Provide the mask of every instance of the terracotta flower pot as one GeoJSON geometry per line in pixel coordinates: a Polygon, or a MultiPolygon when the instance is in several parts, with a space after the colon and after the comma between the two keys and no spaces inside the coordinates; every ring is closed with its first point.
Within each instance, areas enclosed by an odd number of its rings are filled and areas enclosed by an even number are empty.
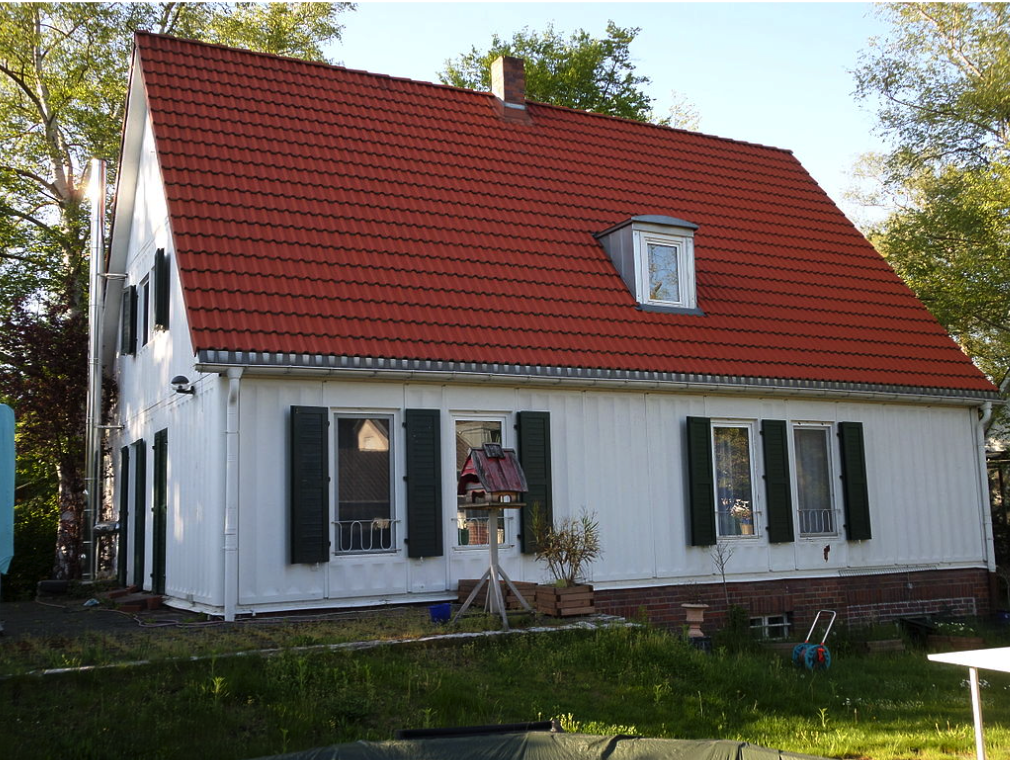
{"type": "Polygon", "coordinates": [[[680,606],[685,609],[689,628],[688,633],[688,638],[701,638],[705,635],[701,629],[701,625],[704,619],[705,610],[710,606],[706,604],[688,603],[684,603],[680,606]]]}

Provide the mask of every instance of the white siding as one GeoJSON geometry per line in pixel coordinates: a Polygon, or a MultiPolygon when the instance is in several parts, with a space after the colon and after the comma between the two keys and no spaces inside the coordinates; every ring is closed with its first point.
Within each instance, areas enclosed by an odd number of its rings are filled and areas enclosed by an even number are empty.
{"type": "MultiPolygon", "coordinates": [[[[136,355],[121,355],[118,347],[119,329],[115,331],[117,343],[113,365],[119,400],[116,422],[124,428],[109,437],[118,472],[120,447],[144,439],[147,446],[145,577],[133,578],[133,539],[131,518],[127,566],[130,580],[150,589],[154,533],[150,511],[153,503],[154,473],[151,447],[156,431],[168,429],[168,487],[166,594],[176,600],[209,605],[220,605],[223,591],[224,406],[227,383],[215,374],[203,374],[196,371],[163,189],[150,124],[145,114],[130,115],[145,120],[133,213],[128,225],[119,224],[114,234],[128,237],[125,266],[126,284],[136,286],[151,274],[156,249],[164,247],[171,264],[169,329],[154,329],[152,314],[150,338],[145,345],[138,339],[136,355]],[[169,382],[175,375],[185,375],[194,383],[195,395],[176,394],[169,382]]],[[[121,481],[117,476],[113,497],[119,506],[121,481]]],[[[105,317],[119,322],[119,310],[109,310],[105,317]]]]}
{"type": "MultiPolygon", "coordinates": [[[[603,588],[716,581],[710,548],[688,546],[684,437],[685,418],[690,415],[746,420],[777,419],[831,423],[854,421],[864,424],[873,539],[850,543],[844,536],[805,538],[770,546],[760,517],[757,537],[733,540],[735,552],[727,567],[731,580],[770,579],[782,573],[810,577],[895,566],[984,567],[986,561],[980,523],[978,473],[972,419],[976,412],[966,408],[649,392],[558,390],[488,386],[246,377],[242,380],[240,529],[242,605],[270,608],[292,603],[356,603],[399,598],[407,590],[418,599],[452,590],[460,577],[479,577],[487,565],[484,552],[454,547],[453,417],[460,414],[505,415],[509,429],[522,409],[551,412],[554,511],[557,518],[576,515],[583,509],[596,514],[602,526],[604,555],[592,568],[593,581],[603,588]],[[287,563],[287,419],[292,404],[322,405],[336,411],[392,414],[398,549],[396,554],[335,556],[326,568],[287,563]],[[405,526],[402,409],[431,407],[441,411],[445,557],[408,561],[402,546],[405,526]]],[[[514,580],[544,581],[544,569],[513,545],[502,551],[502,565],[514,580]]],[[[756,508],[764,511],[760,438],[755,433],[756,508]]],[[[505,442],[515,444],[514,433],[508,429],[505,442]]],[[[835,495],[841,510],[841,492],[836,483],[835,495]]]]}

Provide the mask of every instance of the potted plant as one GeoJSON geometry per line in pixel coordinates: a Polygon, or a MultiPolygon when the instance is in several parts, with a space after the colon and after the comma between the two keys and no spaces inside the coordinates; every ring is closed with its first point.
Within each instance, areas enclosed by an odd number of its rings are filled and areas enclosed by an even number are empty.
{"type": "Polygon", "coordinates": [[[545,563],[548,570],[555,580],[549,585],[542,584],[537,587],[536,598],[538,611],[554,616],[564,616],[589,614],[594,611],[593,587],[584,583],[586,567],[601,554],[599,522],[593,516],[584,512],[577,518],[565,518],[556,525],[548,522],[539,507],[535,506],[533,512],[533,532],[536,545],[536,559],[545,563]]]}
{"type": "Polygon", "coordinates": [[[749,501],[741,499],[736,499],[730,509],[730,514],[739,524],[741,535],[753,535],[754,531],[753,522],[753,513],[749,501]]]}

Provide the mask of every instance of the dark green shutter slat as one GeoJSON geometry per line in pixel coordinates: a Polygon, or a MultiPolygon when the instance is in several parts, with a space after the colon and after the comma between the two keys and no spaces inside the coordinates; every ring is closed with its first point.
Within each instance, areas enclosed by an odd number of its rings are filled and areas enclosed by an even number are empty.
{"type": "Polygon", "coordinates": [[[146,523],[147,519],[146,472],[147,449],[145,439],[140,439],[134,446],[134,452],[136,456],[136,462],[134,466],[135,479],[134,488],[134,584],[145,587],[144,571],[146,556],[146,523]]]}
{"type": "Polygon", "coordinates": [[[871,538],[870,520],[864,440],[862,423],[854,422],[841,422],[838,426],[841,456],[846,536],[848,540],[867,540],[871,538]]]}
{"type": "Polygon", "coordinates": [[[688,466],[690,544],[696,546],[708,546],[716,543],[714,472],[712,454],[712,436],[709,418],[688,417],[686,421],[688,466]]]}
{"type": "Polygon", "coordinates": [[[406,440],[407,556],[413,558],[443,556],[440,427],[440,417],[438,409],[406,409],[405,414],[406,440]]]}
{"type": "Polygon", "coordinates": [[[153,552],[152,591],[157,594],[163,594],[165,589],[167,535],[167,497],[168,493],[167,472],[168,439],[166,429],[155,432],[153,469],[154,481],[153,527],[154,531],[153,552]]]}
{"type": "Polygon", "coordinates": [[[329,409],[322,407],[292,406],[290,412],[290,563],[316,563],[329,561],[330,498],[329,477],[329,409]]]}
{"type": "Polygon", "coordinates": [[[154,273],[154,317],[155,325],[167,329],[169,324],[170,272],[169,260],[163,248],[156,251],[154,273]]]}
{"type": "Polygon", "coordinates": [[[124,289],[122,297],[121,328],[121,354],[135,354],[137,337],[137,291],[135,286],[129,286],[124,289]]]}
{"type": "Polygon", "coordinates": [[[764,466],[764,473],[767,508],[767,518],[768,538],[770,543],[780,543],[794,541],[791,488],[788,449],[788,427],[786,422],[781,420],[763,420],[761,426],[764,466]]]}
{"type": "Polygon", "coordinates": [[[130,516],[129,511],[130,479],[129,475],[130,465],[130,446],[122,446],[121,452],[119,486],[120,490],[119,511],[119,528],[117,550],[117,577],[119,584],[124,588],[127,584],[127,554],[129,547],[129,540],[130,516]]]}
{"type": "Polygon", "coordinates": [[[537,548],[532,529],[533,509],[538,504],[548,525],[553,523],[551,459],[550,424],[550,414],[546,412],[536,412],[528,411],[517,413],[518,443],[518,457],[526,478],[529,489],[523,497],[525,505],[521,510],[521,549],[523,553],[535,553],[537,548]]]}

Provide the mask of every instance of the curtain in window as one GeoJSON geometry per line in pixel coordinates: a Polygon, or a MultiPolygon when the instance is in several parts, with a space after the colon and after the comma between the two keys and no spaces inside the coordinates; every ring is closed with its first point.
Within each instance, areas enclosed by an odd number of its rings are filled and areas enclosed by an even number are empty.
{"type": "Polygon", "coordinates": [[[750,430],[744,427],[714,427],[714,442],[716,489],[716,505],[718,532],[720,536],[752,535],[754,531],[751,473],[750,430]]]}
{"type": "Polygon", "coordinates": [[[339,418],[337,422],[338,518],[338,551],[379,551],[392,549],[392,525],[391,520],[389,420],[381,418],[339,418]]]}
{"type": "Polygon", "coordinates": [[[801,534],[834,533],[834,523],[831,499],[831,489],[828,440],[828,430],[824,428],[795,428],[794,433],[794,446],[796,454],[797,495],[801,534]]]}

